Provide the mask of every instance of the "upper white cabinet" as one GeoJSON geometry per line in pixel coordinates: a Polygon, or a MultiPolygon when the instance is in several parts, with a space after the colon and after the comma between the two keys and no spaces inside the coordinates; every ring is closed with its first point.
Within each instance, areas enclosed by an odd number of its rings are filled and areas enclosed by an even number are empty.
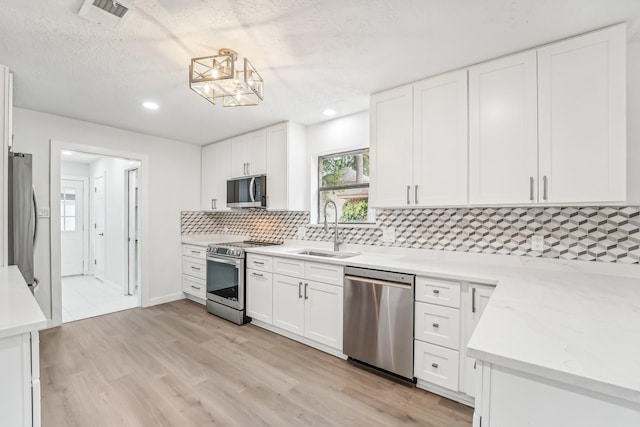
{"type": "Polygon", "coordinates": [[[461,205],[467,202],[467,70],[461,70],[424,80],[413,85],[414,143],[413,147],[414,204],[431,206],[436,205],[461,205]]]}
{"type": "Polygon", "coordinates": [[[535,187],[537,179],[537,96],[536,51],[529,51],[481,64],[469,68],[469,203],[474,204],[525,204],[537,201],[537,191],[535,187]]]}
{"type": "Polygon", "coordinates": [[[626,200],[626,118],[625,95],[625,49],[626,33],[624,24],[557,43],[538,49],[539,139],[539,152],[540,162],[539,175],[542,180],[542,202],[620,202],[626,200]]]}
{"type": "Polygon", "coordinates": [[[231,178],[231,140],[227,140],[212,144],[202,147],[202,170],[201,175],[202,179],[201,188],[201,207],[203,210],[226,209],[226,184],[228,179],[231,178]]]}
{"type": "Polygon", "coordinates": [[[267,152],[266,129],[261,129],[256,131],[236,137],[231,140],[231,172],[233,178],[245,176],[265,174],[267,169],[266,164],[267,152]]]}
{"type": "Polygon", "coordinates": [[[374,166],[371,172],[371,205],[377,207],[392,207],[450,205],[467,204],[467,74],[465,69],[432,78],[416,83],[376,94],[371,97],[371,155],[374,166]]]}
{"type": "Polygon", "coordinates": [[[272,126],[266,129],[266,142],[267,206],[268,210],[308,210],[309,181],[306,136],[304,126],[291,122],[287,122],[272,126]]]}
{"type": "Polygon", "coordinates": [[[405,86],[393,89],[372,95],[370,102],[370,157],[372,166],[370,173],[370,206],[375,207],[398,207],[410,205],[413,176],[411,155],[413,151],[413,132],[412,128],[413,94],[412,86],[405,86]]]}

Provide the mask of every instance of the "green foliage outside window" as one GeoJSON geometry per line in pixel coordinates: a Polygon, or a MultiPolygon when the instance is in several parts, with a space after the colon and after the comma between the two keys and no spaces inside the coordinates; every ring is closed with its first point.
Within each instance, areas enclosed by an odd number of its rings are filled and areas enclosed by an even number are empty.
{"type": "Polygon", "coordinates": [[[341,217],[340,222],[366,222],[368,213],[368,199],[362,199],[358,200],[349,201],[342,206],[342,213],[341,217]]]}

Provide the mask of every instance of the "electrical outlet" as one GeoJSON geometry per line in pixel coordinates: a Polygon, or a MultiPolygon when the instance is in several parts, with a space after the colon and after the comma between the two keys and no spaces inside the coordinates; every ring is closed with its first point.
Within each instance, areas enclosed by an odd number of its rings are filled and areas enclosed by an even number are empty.
{"type": "Polygon", "coordinates": [[[544,248],[544,237],[540,235],[535,235],[531,237],[531,249],[532,251],[543,252],[544,248]]]}
{"type": "Polygon", "coordinates": [[[385,243],[394,243],[395,241],[395,229],[391,228],[387,228],[389,229],[383,229],[382,240],[385,243]]]}
{"type": "Polygon", "coordinates": [[[305,238],[306,234],[306,227],[302,226],[299,226],[297,229],[297,238],[301,240],[305,238]]]}

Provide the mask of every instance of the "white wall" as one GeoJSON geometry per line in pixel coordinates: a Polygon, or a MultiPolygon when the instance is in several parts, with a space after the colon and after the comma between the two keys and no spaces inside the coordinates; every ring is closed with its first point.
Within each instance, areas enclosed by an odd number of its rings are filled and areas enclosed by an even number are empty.
{"type": "MultiPolygon", "coordinates": [[[[139,153],[148,156],[148,189],[141,188],[141,192],[147,192],[149,217],[148,221],[149,277],[143,277],[142,287],[147,287],[148,305],[159,303],[182,297],[181,286],[181,257],[180,210],[199,210],[200,178],[200,147],[193,145],[86,122],[19,108],[14,108],[14,119],[15,149],[33,154],[34,171],[33,175],[34,183],[42,207],[50,207],[50,161],[50,140],[62,141],[114,150],[139,153]]],[[[42,220],[35,257],[35,271],[42,288],[35,294],[47,318],[51,318],[50,235],[49,220],[42,220]]]]}
{"type": "Polygon", "coordinates": [[[369,112],[365,111],[307,127],[307,137],[310,177],[310,214],[312,223],[317,223],[318,156],[365,148],[369,147],[369,112]]]}
{"type": "MultiPolygon", "coordinates": [[[[105,245],[105,280],[115,285],[124,292],[127,268],[126,240],[127,236],[126,217],[126,182],[125,177],[126,171],[132,167],[128,160],[114,157],[104,157],[91,163],[89,167],[90,171],[91,183],[90,187],[94,186],[95,179],[100,176],[105,176],[105,221],[104,225],[105,245]]],[[[95,244],[92,237],[91,248],[95,244]]],[[[92,251],[91,260],[95,256],[92,251]]]]}
{"type": "Polygon", "coordinates": [[[89,178],[89,164],[70,161],[61,161],[61,176],[85,177],[89,178]]]}

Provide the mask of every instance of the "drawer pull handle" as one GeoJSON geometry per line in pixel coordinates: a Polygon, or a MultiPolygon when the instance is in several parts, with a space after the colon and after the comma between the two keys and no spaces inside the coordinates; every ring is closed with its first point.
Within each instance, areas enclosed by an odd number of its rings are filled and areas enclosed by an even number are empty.
{"type": "Polygon", "coordinates": [[[261,261],[255,261],[254,259],[253,263],[256,264],[260,265],[264,265],[265,263],[261,261]]]}
{"type": "Polygon", "coordinates": [[[438,323],[434,323],[431,325],[435,328],[438,328],[439,326],[439,324],[438,323]]]}
{"type": "Polygon", "coordinates": [[[433,290],[433,294],[438,295],[439,295],[440,291],[441,290],[435,289],[433,290]]]}
{"type": "Polygon", "coordinates": [[[258,277],[264,277],[264,275],[260,273],[257,273],[253,272],[252,275],[258,277]]]}
{"type": "Polygon", "coordinates": [[[432,363],[431,367],[432,365],[432,367],[437,369],[438,368],[438,364],[436,363],[432,363]]]}
{"type": "Polygon", "coordinates": [[[200,290],[200,287],[198,287],[191,285],[192,290],[193,289],[200,290]]]}
{"type": "Polygon", "coordinates": [[[199,267],[191,266],[191,269],[196,271],[200,271],[200,268],[199,267]]]}
{"type": "Polygon", "coordinates": [[[199,255],[200,253],[200,251],[192,250],[191,249],[191,253],[194,254],[199,255]]]}

